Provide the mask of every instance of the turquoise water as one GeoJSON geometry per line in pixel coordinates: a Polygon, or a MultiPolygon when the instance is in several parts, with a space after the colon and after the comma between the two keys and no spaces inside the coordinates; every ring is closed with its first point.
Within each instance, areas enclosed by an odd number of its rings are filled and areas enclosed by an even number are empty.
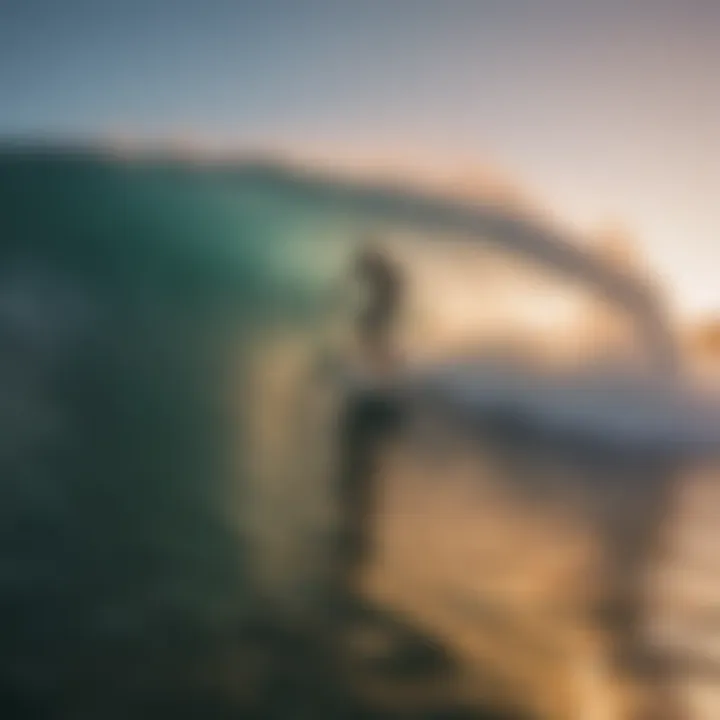
{"type": "Polygon", "coordinates": [[[193,282],[209,293],[226,290],[245,302],[302,305],[315,304],[339,258],[337,250],[351,229],[350,221],[326,209],[287,200],[281,194],[240,172],[143,163],[137,166],[88,158],[60,158],[9,156],[0,163],[3,240],[5,247],[37,248],[50,253],[69,268],[92,269],[99,278],[132,281],[138,289],[146,284],[171,283],[190,292],[193,282]]]}
{"type": "Polygon", "coordinates": [[[76,711],[109,718],[107,705],[129,703],[135,715],[143,686],[160,706],[173,704],[175,695],[207,693],[197,668],[218,659],[259,605],[247,567],[248,541],[232,503],[244,481],[243,448],[246,441],[237,410],[251,401],[241,373],[259,332],[274,326],[316,328],[332,305],[335,278],[352,238],[352,224],[344,217],[289,202],[241,173],[148,163],[133,165],[82,155],[9,152],[0,156],[0,336],[2,347],[1,395],[9,399],[0,410],[0,504],[4,537],[0,558],[0,684],[21,708],[50,718],[76,711]]]}

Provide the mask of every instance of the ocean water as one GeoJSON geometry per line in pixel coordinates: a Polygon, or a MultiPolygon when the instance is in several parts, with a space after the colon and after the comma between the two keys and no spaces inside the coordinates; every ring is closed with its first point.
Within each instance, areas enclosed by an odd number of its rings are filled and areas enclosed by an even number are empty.
{"type": "Polygon", "coordinates": [[[234,693],[233,683],[213,676],[229,675],[237,637],[263,602],[249,568],[250,523],[243,525],[244,479],[249,471],[244,409],[255,401],[248,368],[262,337],[318,326],[333,248],[326,249],[333,220],[287,206],[240,176],[158,163],[125,164],[82,153],[8,151],[0,156],[0,308],[1,357],[0,452],[2,548],[0,552],[1,693],[5,717],[138,717],[177,716],[180,707],[207,718],[234,693]]]}
{"type": "MultiPolygon", "coordinates": [[[[621,641],[636,625],[601,619],[618,598],[631,598],[637,611],[647,567],[676,567],[653,559],[664,528],[672,526],[684,492],[706,492],[704,510],[713,515],[715,466],[645,448],[641,453],[563,444],[503,421],[480,427],[429,409],[430,431],[412,422],[400,437],[376,438],[382,451],[376,503],[366,521],[374,552],[363,570],[358,599],[416,629],[415,647],[442,649],[449,658],[435,681],[421,674],[401,681],[388,669],[374,675],[361,663],[330,661],[324,650],[339,512],[336,494],[341,400],[323,358],[333,327],[344,318],[344,268],[360,234],[386,225],[400,203],[411,224],[437,234],[447,221],[438,209],[381,195],[290,184],[255,166],[204,167],[160,160],[129,161],[86,153],[13,150],[0,154],[0,515],[0,697],[3,718],[274,717],[310,717],[441,717],[456,701],[474,718],[484,703],[531,716],[557,717],[576,694],[587,711],[603,704],[627,675],[614,655],[630,652],[621,641]],[[509,654],[518,630],[563,661],[534,660],[523,639],[509,654]],[[486,682],[507,688],[501,693],[468,692],[486,682]],[[536,575],[541,601],[522,583],[536,575]],[[519,705],[506,700],[513,695],[538,699],[519,705]]],[[[668,671],[652,687],[687,695],[688,679],[668,671]]],[[[713,607],[713,588],[677,601],[683,606],[713,607]]],[[[713,544],[712,522],[705,520],[700,547],[713,544]]],[[[712,568],[699,570],[700,585],[713,575],[712,568]]],[[[680,526],[695,528],[690,509],[680,526]]]]}

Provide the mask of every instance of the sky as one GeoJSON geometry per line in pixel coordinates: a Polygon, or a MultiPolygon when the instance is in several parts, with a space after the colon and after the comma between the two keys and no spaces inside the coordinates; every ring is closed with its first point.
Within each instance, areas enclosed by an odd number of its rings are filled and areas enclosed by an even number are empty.
{"type": "Polygon", "coordinates": [[[530,194],[571,226],[588,232],[609,222],[622,224],[634,235],[681,312],[699,314],[720,311],[720,152],[720,2],[711,0],[327,0],[0,0],[0,135],[86,137],[196,135],[253,147],[302,149],[343,157],[389,157],[459,169],[496,167],[523,185],[530,194]]]}

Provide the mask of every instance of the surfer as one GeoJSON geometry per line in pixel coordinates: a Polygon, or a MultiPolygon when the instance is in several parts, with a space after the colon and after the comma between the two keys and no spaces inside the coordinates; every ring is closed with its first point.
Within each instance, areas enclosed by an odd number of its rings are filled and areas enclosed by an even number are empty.
{"type": "MultiPolygon", "coordinates": [[[[340,606],[352,605],[360,576],[373,554],[374,519],[378,512],[377,504],[379,447],[399,425],[399,409],[394,401],[376,386],[374,390],[352,386],[346,394],[339,418],[339,455],[338,500],[341,521],[337,541],[336,581],[340,606]]],[[[351,270],[354,280],[360,284],[363,302],[355,321],[355,331],[362,357],[375,377],[389,370],[393,360],[393,335],[403,288],[398,266],[372,238],[368,238],[359,249],[351,270]]]]}

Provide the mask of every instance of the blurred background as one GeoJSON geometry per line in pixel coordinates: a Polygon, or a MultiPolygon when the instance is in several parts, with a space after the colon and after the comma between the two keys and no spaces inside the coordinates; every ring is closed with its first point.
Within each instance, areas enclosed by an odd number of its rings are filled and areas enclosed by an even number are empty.
{"type": "Polygon", "coordinates": [[[720,94],[713,72],[719,61],[720,6],[703,0],[588,3],[472,0],[206,0],[5,0],[0,6],[0,709],[3,718],[518,718],[560,720],[720,717],[720,568],[718,560],[720,401],[720,207],[715,200],[720,94]]]}

